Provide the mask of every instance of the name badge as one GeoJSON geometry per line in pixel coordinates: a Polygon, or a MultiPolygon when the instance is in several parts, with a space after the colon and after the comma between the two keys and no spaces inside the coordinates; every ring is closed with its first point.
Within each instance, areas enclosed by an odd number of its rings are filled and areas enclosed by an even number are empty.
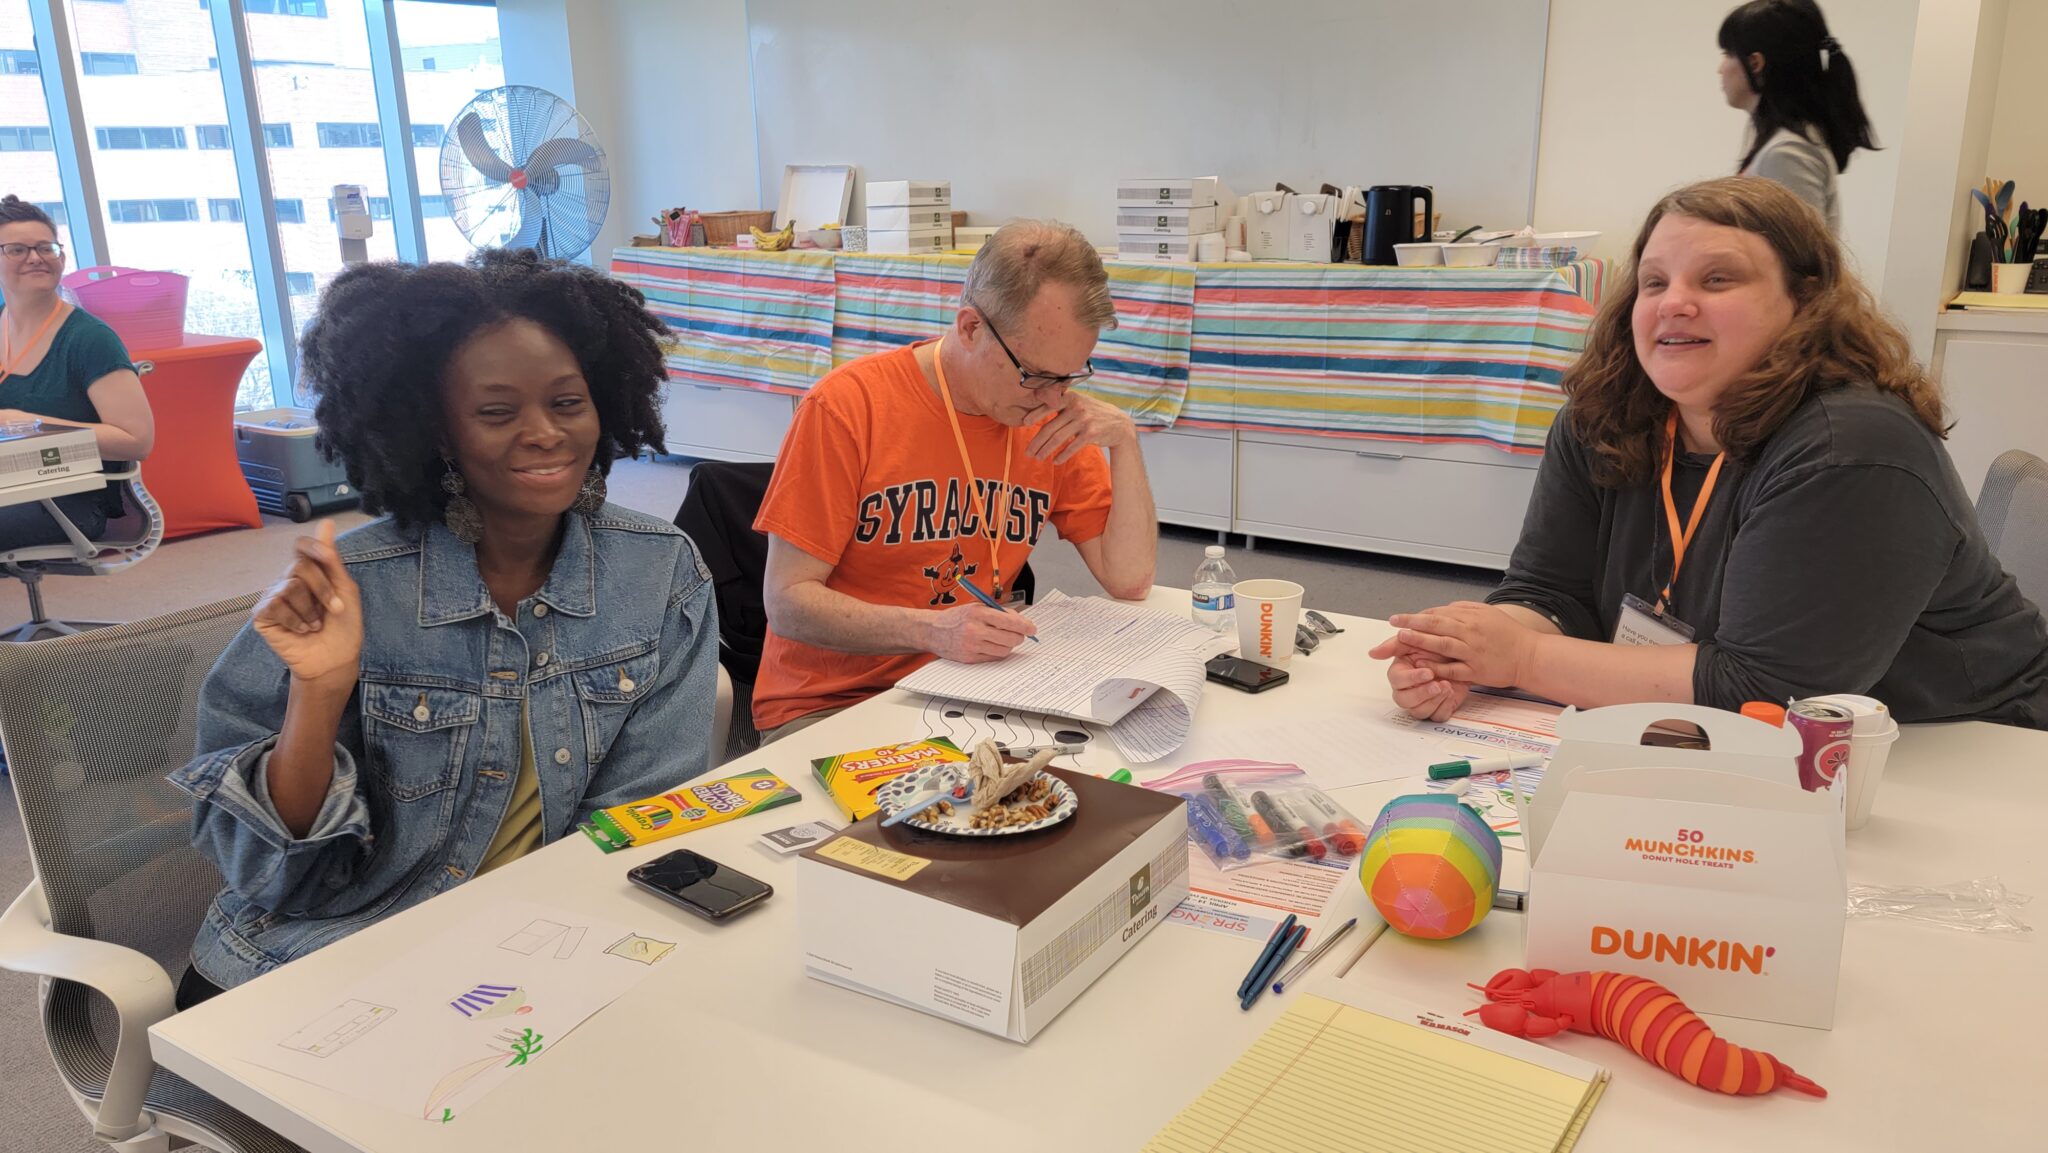
{"type": "Polygon", "coordinates": [[[1668,613],[1659,615],[1651,604],[1632,594],[1627,594],[1624,598],[1612,643],[1633,646],[1690,644],[1693,640],[1696,630],[1668,613]]]}

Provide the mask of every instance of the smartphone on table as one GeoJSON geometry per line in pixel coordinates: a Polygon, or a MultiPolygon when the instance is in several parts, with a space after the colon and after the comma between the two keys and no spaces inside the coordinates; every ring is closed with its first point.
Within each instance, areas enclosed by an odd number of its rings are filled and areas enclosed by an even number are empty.
{"type": "Polygon", "coordinates": [[[1252,693],[1261,692],[1288,681],[1289,673],[1285,670],[1271,667],[1258,662],[1223,653],[1206,661],[1207,679],[1252,693]]]}
{"type": "Polygon", "coordinates": [[[710,920],[723,920],[766,900],[774,892],[768,884],[687,849],[679,849],[630,870],[627,876],[632,883],[710,920]]]}

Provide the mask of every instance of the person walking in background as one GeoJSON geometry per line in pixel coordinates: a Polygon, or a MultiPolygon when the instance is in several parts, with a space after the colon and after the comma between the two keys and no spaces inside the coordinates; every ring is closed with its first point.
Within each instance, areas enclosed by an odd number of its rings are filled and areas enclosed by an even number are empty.
{"type": "Polygon", "coordinates": [[[1840,232],[1837,174],[1845,170],[1855,149],[1877,149],[1858,91],[1854,70],[1840,43],[1829,34],[1824,16],[1814,0],[1751,0],[1730,12],[1721,25],[1718,41],[1723,53],[1719,74],[1727,104],[1749,113],[1750,123],[1747,144],[1737,172],[1778,181],[1821,212],[1831,229],[1840,232]]]}

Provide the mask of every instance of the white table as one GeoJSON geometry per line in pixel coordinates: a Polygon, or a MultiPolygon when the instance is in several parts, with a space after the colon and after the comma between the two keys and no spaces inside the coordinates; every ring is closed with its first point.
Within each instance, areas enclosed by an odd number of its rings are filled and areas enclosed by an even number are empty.
{"type": "MultiPolygon", "coordinates": [[[[1227,1067],[1285,1007],[1271,994],[1243,1013],[1231,994],[1260,944],[1162,924],[1026,1047],[804,977],[797,939],[796,865],[753,844],[760,831],[837,813],[808,776],[808,758],[922,734],[917,698],[894,691],[724,768],[770,767],[806,791],[801,804],[609,857],[578,838],[551,847],[158,1025],[150,1034],[157,1061],[312,1150],[449,1151],[615,1147],[722,1151],[815,1144],[834,1150],[1135,1150],[1227,1067]],[[603,918],[664,925],[682,945],[653,975],[512,1083],[448,1126],[425,1125],[246,1063],[236,1055],[335,992],[489,902],[517,896],[603,918]],[[730,925],[712,926],[627,885],[626,869],[683,844],[771,882],[778,896],[730,925]],[[978,1108],[932,1090],[978,1095],[999,1084],[1053,1106],[978,1108]],[[628,1021],[641,1044],[604,1044],[597,1023],[628,1021]]],[[[1608,1041],[1569,1035],[1555,1044],[1614,1070],[1614,1082],[1584,1135],[1582,1151],[2040,1148],[2033,1102],[2047,1068],[2040,1031],[2048,1021],[2048,970],[2038,937],[1984,936],[1907,923],[1852,921],[1847,928],[1837,1026],[1829,1032],[1714,1018],[1725,1036],[1774,1053],[1831,1090],[1825,1103],[1788,1095],[1736,1100],[1693,1088],[1608,1041]]],[[[1939,883],[1995,875],[2020,892],[2048,894],[2039,830],[2048,826],[2048,734],[1969,723],[1908,730],[1895,747],[1870,826],[1850,837],[1851,880],[1876,883],[1939,883]]],[[[1168,765],[1205,758],[1205,736],[1242,724],[1391,707],[1380,666],[1363,655],[1387,630],[1383,622],[1339,618],[1348,631],[1294,664],[1289,685],[1256,697],[1209,685],[1193,740],[1168,765]]],[[[1387,934],[1347,977],[1455,1012],[1477,1003],[1464,984],[1521,963],[1522,917],[1496,912],[1461,940],[1424,944],[1387,934]]],[[[1354,812],[1367,815],[1420,781],[1355,787],[1341,795],[1354,812]]],[[[1186,593],[1160,589],[1161,606],[1184,607],[1186,593]]],[[[1364,908],[1363,890],[1346,885],[1342,899],[1364,908]]],[[[1481,1094],[1485,1086],[1446,1086],[1450,1094],[1481,1094]]],[[[1508,884],[1523,870],[1510,853],[1508,884]]]]}

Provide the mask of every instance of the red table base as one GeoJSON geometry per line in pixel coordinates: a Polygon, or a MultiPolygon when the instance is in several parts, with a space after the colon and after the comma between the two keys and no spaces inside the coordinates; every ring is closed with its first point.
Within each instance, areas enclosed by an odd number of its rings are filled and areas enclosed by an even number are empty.
{"type": "Polygon", "coordinates": [[[262,521],[254,495],[241,472],[235,450],[233,416],[238,384],[249,363],[262,349],[260,342],[249,339],[187,334],[179,347],[129,350],[142,373],[141,380],[152,409],[156,433],[153,451],[142,465],[143,483],[163,508],[166,540],[226,528],[261,527],[262,521]]]}

